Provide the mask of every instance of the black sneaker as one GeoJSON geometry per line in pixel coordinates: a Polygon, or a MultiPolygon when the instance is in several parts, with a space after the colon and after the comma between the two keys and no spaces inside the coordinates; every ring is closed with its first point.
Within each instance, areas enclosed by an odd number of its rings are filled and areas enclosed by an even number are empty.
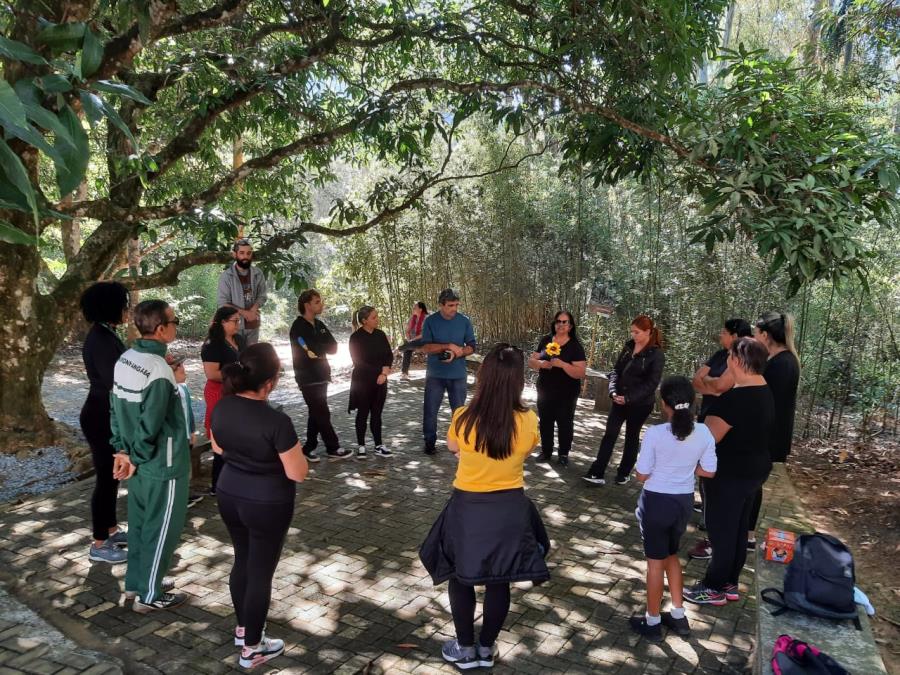
{"type": "Polygon", "coordinates": [[[615,484],[619,485],[623,485],[628,483],[630,480],[630,475],[625,475],[627,476],[617,476],[615,479],[615,484]]]}
{"type": "Polygon", "coordinates": [[[326,453],[327,457],[331,460],[340,460],[349,458],[353,456],[353,453],[349,450],[340,447],[335,450],[327,450],[326,453]]]}
{"type": "Polygon", "coordinates": [[[757,543],[755,539],[753,540],[748,540],[747,545],[747,550],[753,552],[751,551],[755,551],[757,547],[757,543]]]}
{"type": "Polygon", "coordinates": [[[545,455],[543,453],[539,454],[535,461],[538,463],[550,463],[551,460],[551,456],[545,455]]]}
{"type": "Polygon", "coordinates": [[[705,587],[701,582],[691,587],[684,589],[683,594],[684,600],[696,604],[708,604],[716,606],[726,605],[728,601],[724,592],[705,587]]]}
{"type": "Polygon", "coordinates": [[[309,451],[303,450],[303,453],[309,463],[316,463],[320,462],[320,458],[318,450],[314,449],[309,451]]]}
{"type": "Polygon", "coordinates": [[[377,445],[373,454],[377,457],[382,458],[387,458],[393,456],[393,452],[387,448],[383,445],[377,445]]]}
{"type": "Polygon", "coordinates": [[[436,450],[435,446],[431,446],[426,444],[423,448],[423,453],[430,456],[435,454],[436,450]]]}
{"type": "Polygon", "coordinates": [[[651,626],[647,624],[645,615],[631,617],[629,621],[632,630],[652,642],[659,642],[663,639],[661,623],[651,626]]]}
{"type": "Polygon", "coordinates": [[[702,513],[703,511],[703,503],[699,501],[695,502],[694,501],[693,508],[694,512],[698,513],[702,513]]]}
{"type": "Polygon", "coordinates": [[[239,659],[240,666],[244,668],[251,669],[281,655],[284,651],[285,643],[281,640],[263,637],[258,645],[254,647],[243,647],[239,659]]]}
{"type": "Polygon", "coordinates": [[[562,455],[558,457],[557,462],[558,466],[564,467],[568,467],[569,463],[568,456],[562,456],[562,455]]]}
{"type": "Polygon", "coordinates": [[[186,594],[164,593],[160,597],[149,603],[145,603],[139,598],[135,598],[133,605],[133,610],[138,613],[145,614],[155,611],[173,609],[178,607],[185,603],[187,599],[186,594]]]}
{"type": "Polygon", "coordinates": [[[187,508],[191,508],[204,499],[204,495],[200,494],[190,494],[187,501],[187,508]]]}
{"type": "Polygon", "coordinates": [[[478,661],[478,665],[483,668],[492,668],[494,664],[494,651],[493,646],[486,647],[476,643],[476,656],[478,661]]]}
{"type": "Polygon", "coordinates": [[[605,479],[600,475],[596,475],[590,471],[582,477],[583,480],[594,485],[602,486],[605,485],[605,479]]]}
{"type": "MultiPolygon", "coordinates": [[[[174,579],[165,577],[161,583],[161,589],[164,593],[173,590],[175,587],[175,583],[174,579]]],[[[138,594],[136,591],[125,590],[125,598],[128,600],[132,600],[136,598],[138,594]]]]}
{"type": "Polygon", "coordinates": [[[367,459],[367,449],[365,445],[359,445],[356,454],[356,458],[359,460],[363,460],[367,459]]]}
{"type": "Polygon", "coordinates": [[[677,619],[672,616],[670,612],[661,612],[661,616],[662,624],[666,626],[669,630],[674,632],[681,637],[688,637],[691,633],[690,625],[686,616],[677,619]]]}

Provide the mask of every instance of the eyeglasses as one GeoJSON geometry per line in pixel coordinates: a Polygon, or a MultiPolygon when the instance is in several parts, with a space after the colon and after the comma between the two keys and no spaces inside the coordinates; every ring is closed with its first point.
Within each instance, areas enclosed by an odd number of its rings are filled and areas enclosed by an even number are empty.
{"type": "Polygon", "coordinates": [[[559,324],[570,324],[570,321],[568,320],[559,319],[554,323],[559,324]]]}
{"type": "Polygon", "coordinates": [[[171,320],[166,320],[162,321],[159,325],[161,326],[165,326],[171,324],[178,326],[180,322],[179,318],[176,317],[171,320]]]}
{"type": "Polygon", "coordinates": [[[241,320],[239,316],[234,318],[225,320],[223,323],[240,323],[241,320]]]}

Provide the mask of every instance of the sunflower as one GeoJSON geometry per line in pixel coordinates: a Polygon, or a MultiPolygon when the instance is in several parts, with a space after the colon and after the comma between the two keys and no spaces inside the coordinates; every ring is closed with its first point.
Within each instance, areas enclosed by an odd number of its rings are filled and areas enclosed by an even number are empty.
{"type": "Polygon", "coordinates": [[[559,356],[561,352],[561,348],[559,344],[555,342],[551,342],[546,345],[545,350],[547,356],[551,357],[555,357],[559,356]]]}

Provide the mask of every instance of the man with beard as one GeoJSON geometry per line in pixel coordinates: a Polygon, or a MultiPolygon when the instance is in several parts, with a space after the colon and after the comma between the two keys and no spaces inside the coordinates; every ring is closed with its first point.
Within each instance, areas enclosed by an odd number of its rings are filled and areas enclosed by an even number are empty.
{"type": "Polygon", "coordinates": [[[249,239],[243,238],[234,242],[232,254],[235,262],[223,271],[219,278],[217,298],[218,307],[229,306],[237,309],[242,322],[240,333],[244,340],[244,347],[257,343],[259,337],[260,315],[259,310],[267,300],[265,276],[259,268],[252,267],[253,249],[249,239]]]}

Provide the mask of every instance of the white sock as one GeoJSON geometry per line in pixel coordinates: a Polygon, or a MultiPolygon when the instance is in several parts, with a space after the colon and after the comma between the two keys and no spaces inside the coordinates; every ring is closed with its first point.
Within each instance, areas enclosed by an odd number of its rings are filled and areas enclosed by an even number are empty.
{"type": "Polygon", "coordinates": [[[670,613],[673,619],[681,619],[685,617],[685,609],[682,607],[672,607],[670,613]]]}
{"type": "Polygon", "coordinates": [[[645,614],[645,619],[648,626],[653,626],[657,625],[661,623],[661,616],[659,615],[654,616],[647,612],[645,614]]]}

